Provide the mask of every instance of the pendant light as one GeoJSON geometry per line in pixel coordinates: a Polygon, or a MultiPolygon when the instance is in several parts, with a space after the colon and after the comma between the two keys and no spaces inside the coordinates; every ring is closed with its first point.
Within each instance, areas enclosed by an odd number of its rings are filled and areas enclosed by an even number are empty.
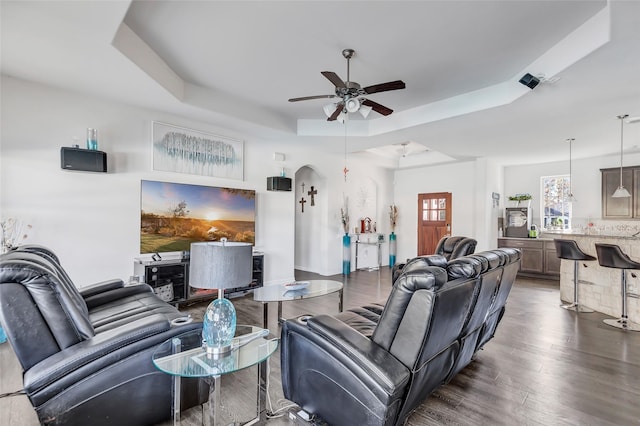
{"type": "Polygon", "coordinates": [[[577,202],[577,201],[572,192],[572,144],[574,140],[575,142],[575,138],[570,138],[566,140],[569,142],[569,193],[566,199],[566,202],[572,203],[577,202]]]}
{"type": "Polygon", "coordinates": [[[620,119],[621,127],[621,133],[620,164],[620,179],[619,186],[613,194],[612,197],[615,198],[625,198],[632,197],[628,190],[624,188],[622,179],[623,175],[623,137],[624,119],[628,118],[628,114],[627,114],[617,116],[618,119],[620,119]]]}

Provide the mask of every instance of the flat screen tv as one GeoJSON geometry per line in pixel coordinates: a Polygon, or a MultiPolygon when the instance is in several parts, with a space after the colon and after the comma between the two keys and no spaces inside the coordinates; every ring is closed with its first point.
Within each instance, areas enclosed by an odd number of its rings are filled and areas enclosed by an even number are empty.
{"type": "Polygon", "coordinates": [[[192,242],[217,241],[224,237],[230,241],[255,243],[255,190],[249,190],[141,180],[140,254],[184,251],[188,252],[192,242]]]}

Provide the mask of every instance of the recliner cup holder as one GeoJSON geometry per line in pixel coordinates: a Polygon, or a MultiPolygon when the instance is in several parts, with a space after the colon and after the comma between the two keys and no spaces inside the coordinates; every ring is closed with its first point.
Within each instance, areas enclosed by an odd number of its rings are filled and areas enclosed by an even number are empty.
{"type": "Polygon", "coordinates": [[[303,315],[299,317],[298,316],[297,321],[303,324],[306,324],[308,320],[308,319],[312,317],[312,315],[303,315]]]}
{"type": "Polygon", "coordinates": [[[190,317],[192,316],[188,316],[186,317],[182,317],[173,319],[170,323],[173,326],[180,326],[188,324],[192,322],[193,322],[193,318],[190,317]]]}

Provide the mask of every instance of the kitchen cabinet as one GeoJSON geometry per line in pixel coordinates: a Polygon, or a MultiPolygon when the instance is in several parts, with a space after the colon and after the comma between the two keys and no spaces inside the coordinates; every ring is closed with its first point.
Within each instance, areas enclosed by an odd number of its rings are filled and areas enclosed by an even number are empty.
{"type": "Polygon", "coordinates": [[[613,198],[612,195],[620,184],[620,168],[601,169],[602,191],[601,197],[602,215],[602,219],[614,219],[623,220],[640,218],[640,166],[634,166],[632,167],[624,167],[622,175],[622,184],[632,195],[628,198],[613,198]]]}
{"type": "Polygon", "coordinates": [[[557,257],[554,243],[552,239],[506,238],[498,238],[498,247],[507,247],[516,248],[521,251],[521,263],[518,275],[527,276],[549,279],[559,279],[560,271],[560,261],[557,257]]]}

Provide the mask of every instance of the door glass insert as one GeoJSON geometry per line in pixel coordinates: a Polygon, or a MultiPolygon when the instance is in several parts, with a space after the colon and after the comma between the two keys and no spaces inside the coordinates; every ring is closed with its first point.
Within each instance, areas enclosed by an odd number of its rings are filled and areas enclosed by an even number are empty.
{"type": "Polygon", "coordinates": [[[431,199],[427,199],[423,200],[422,205],[422,221],[446,221],[446,208],[447,204],[445,198],[435,198],[431,199]]]}

